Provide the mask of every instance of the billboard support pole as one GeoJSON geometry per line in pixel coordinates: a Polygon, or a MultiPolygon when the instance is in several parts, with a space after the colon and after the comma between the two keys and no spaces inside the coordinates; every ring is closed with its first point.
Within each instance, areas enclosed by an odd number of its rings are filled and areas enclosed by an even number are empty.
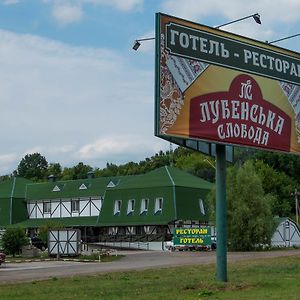
{"type": "Polygon", "coordinates": [[[227,219],[227,214],[226,191],[226,156],[225,145],[216,144],[216,221],[217,243],[217,247],[216,251],[217,255],[217,272],[216,276],[219,281],[227,282],[227,219]]]}

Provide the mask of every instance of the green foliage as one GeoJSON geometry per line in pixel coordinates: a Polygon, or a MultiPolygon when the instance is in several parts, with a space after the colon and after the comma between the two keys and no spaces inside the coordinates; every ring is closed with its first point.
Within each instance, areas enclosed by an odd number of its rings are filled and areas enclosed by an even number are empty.
{"type": "Polygon", "coordinates": [[[29,243],[29,241],[27,237],[26,238],[25,230],[22,228],[8,228],[5,232],[2,237],[2,245],[4,249],[8,254],[12,254],[14,256],[18,253],[20,252],[21,248],[29,243]]]}
{"type": "Polygon", "coordinates": [[[113,176],[122,176],[131,175],[142,174],[163,166],[169,165],[171,159],[172,153],[168,152],[168,150],[165,154],[163,150],[151,157],[137,163],[131,162],[118,166],[115,164],[107,163],[105,168],[101,169],[95,169],[95,176],[97,177],[108,176],[106,177],[113,176]]]}
{"type": "Polygon", "coordinates": [[[64,228],[64,227],[63,223],[59,222],[60,221],[56,221],[48,220],[44,225],[39,228],[38,234],[38,238],[40,238],[47,246],[48,242],[48,233],[49,229],[60,229],[64,228]]]}
{"type": "Polygon", "coordinates": [[[265,192],[274,196],[274,200],[272,203],[272,212],[274,216],[276,215],[282,217],[292,217],[292,213],[294,210],[294,199],[291,195],[297,185],[296,180],[290,177],[283,172],[274,170],[273,168],[263,162],[264,161],[259,160],[254,163],[254,167],[262,182],[263,188],[265,192]]]}
{"type": "Polygon", "coordinates": [[[211,158],[198,152],[190,151],[183,155],[176,155],[175,158],[175,163],[174,163],[177,168],[184,170],[194,175],[202,178],[209,181],[213,182],[215,177],[215,161],[211,158]]]}
{"type": "Polygon", "coordinates": [[[62,168],[60,164],[58,163],[50,163],[47,170],[47,174],[48,176],[52,175],[55,176],[56,179],[59,180],[62,178],[62,168]]]}
{"type": "Polygon", "coordinates": [[[93,170],[93,169],[91,166],[83,164],[83,162],[79,162],[77,165],[71,168],[64,168],[63,172],[62,173],[62,179],[65,180],[70,180],[83,179],[87,178],[88,171],[89,172],[93,170]]]}
{"type": "Polygon", "coordinates": [[[298,183],[300,180],[300,157],[296,155],[285,154],[281,153],[262,151],[257,151],[255,155],[256,160],[261,160],[277,171],[285,173],[288,176],[294,178],[298,183]]]}
{"type": "Polygon", "coordinates": [[[46,178],[47,173],[48,163],[45,158],[44,156],[43,156],[39,153],[34,153],[32,154],[28,154],[23,158],[22,159],[18,166],[17,171],[18,175],[25,178],[35,181],[42,180],[46,178]]]}
{"type": "Polygon", "coordinates": [[[271,237],[274,229],[274,224],[271,205],[274,200],[273,196],[269,194],[265,194],[260,178],[256,173],[252,161],[248,161],[241,167],[234,166],[228,169],[227,180],[228,217],[228,238],[230,242],[230,247],[234,250],[239,250],[243,251],[247,250],[251,250],[261,244],[270,244],[271,237]]]}

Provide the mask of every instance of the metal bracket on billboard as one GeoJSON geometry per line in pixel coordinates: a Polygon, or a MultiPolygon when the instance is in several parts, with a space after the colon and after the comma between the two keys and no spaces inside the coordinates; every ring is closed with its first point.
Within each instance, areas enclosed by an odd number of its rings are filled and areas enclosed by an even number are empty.
{"type": "MultiPolygon", "coordinates": [[[[216,144],[203,141],[199,141],[191,139],[185,139],[173,137],[169,137],[165,138],[164,136],[164,138],[172,143],[197,151],[210,156],[216,157],[216,144]]],[[[232,163],[234,160],[234,147],[229,145],[225,145],[226,157],[226,161],[232,163]]]]}

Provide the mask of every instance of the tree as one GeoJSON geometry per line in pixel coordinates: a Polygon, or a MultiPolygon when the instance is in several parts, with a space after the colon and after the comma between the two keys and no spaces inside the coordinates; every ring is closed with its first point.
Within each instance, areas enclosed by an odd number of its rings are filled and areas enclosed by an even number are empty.
{"type": "Polygon", "coordinates": [[[62,168],[60,164],[58,163],[50,163],[48,167],[47,174],[48,176],[51,175],[55,176],[56,179],[60,180],[62,176],[62,168]]]}
{"type": "Polygon", "coordinates": [[[176,156],[175,165],[178,168],[186,171],[191,173],[196,176],[200,177],[206,180],[213,182],[215,177],[215,168],[214,166],[215,162],[210,158],[209,157],[198,152],[190,152],[188,155],[184,155],[176,156]]]}
{"type": "Polygon", "coordinates": [[[2,237],[2,245],[5,251],[9,254],[12,254],[15,258],[15,254],[19,253],[22,247],[28,244],[29,242],[28,238],[26,237],[25,230],[22,228],[17,227],[19,228],[8,228],[5,232],[2,237]]]}
{"type": "Polygon", "coordinates": [[[28,154],[23,158],[22,159],[19,164],[17,170],[18,175],[25,178],[35,181],[45,179],[47,172],[48,163],[44,156],[43,156],[39,153],[34,153],[32,154],[28,154]]]}
{"type": "Polygon", "coordinates": [[[234,250],[251,250],[262,244],[270,244],[271,238],[274,228],[274,224],[271,206],[271,204],[274,199],[272,195],[264,193],[261,180],[255,171],[252,161],[247,161],[241,168],[237,167],[237,166],[229,168],[227,176],[227,188],[228,210],[228,239],[230,242],[230,247],[234,250]]]}
{"type": "Polygon", "coordinates": [[[71,180],[82,179],[86,179],[87,177],[88,172],[92,171],[93,169],[91,166],[83,164],[82,162],[79,162],[77,165],[71,168],[64,168],[63,172],[62,173],[62,179],[65,180],[71,180]]]}
{"type": "Polygon", "coordinates": [[[260,160],[259,160],[254,163],[255,169],[261,180],[265,193],[274,195],[274,200],[272,203],[272,214],[282,217],[292,217],[293,213],[295,213],[294,208],[294,199],[291,195],[297,185],[296,180],[282,172],[274,170],[274,169],[260,160]]]}
{"type": "Polygon", "coordinates": [[[282,172],[298,181],[300,180],[300,157],[296,155],[293,155],[273,152],[263,151],[257,151],[255,155],[255,158],[262,161],[270,166],[277,171],[282,172]]]}

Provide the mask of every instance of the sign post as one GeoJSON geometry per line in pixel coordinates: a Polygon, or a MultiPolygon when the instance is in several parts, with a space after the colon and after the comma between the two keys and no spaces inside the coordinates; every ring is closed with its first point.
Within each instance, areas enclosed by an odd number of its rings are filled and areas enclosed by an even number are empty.
{"type": "Polygon", "coordinates": [[[217,250],[216,248],[217,256],[217,280],[227,282],[227,219],[227,212],[226,189],[226,165],[225,150],[225,146],[217,143],[216,148],[216,221],[217,243],[217,250]]]}

